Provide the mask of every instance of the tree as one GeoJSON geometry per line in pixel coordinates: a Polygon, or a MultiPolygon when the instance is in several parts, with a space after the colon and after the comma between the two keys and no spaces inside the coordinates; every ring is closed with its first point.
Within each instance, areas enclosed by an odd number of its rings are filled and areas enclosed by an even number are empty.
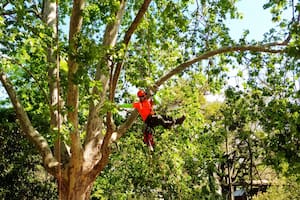
{"type": "MultiPolygon", "coordinates": [[[[285,83],[280,82],[286,76],[277,76],[275,69],[270,76],[262,77],[267,79],[264,84],[256,85],[248,84],[249,89],[245,92],[236,88],[228,88],[225,93],[226,98],[221,110],[223,117],[220,121],[222,126],[219,125],[220,132],[224,132],[226,136],[226,153],[220,163],[220,171],[219,175],[227,190],[236,185],[243,186],[250,197],[253,190],[255,180],[269,180],[266,184],[271,185],[275,184],[274,188],[281,188],[283,183],[278,183],[275,177],[285,176],[292,180],[299,180],[299,164],[298,166],[299,158],[297,146],[300,136],[297,129],[298,125],[299,117],[297,113],[299,106],[295,99],[296,92],[288,92],[296,87],[290,87],[285,85],[296,84],[291,82],[285,83]],[[274,170],[271,177],[265,179],[264,171],[270,174],[269,170],[259,170],[262,168],[266,169],[271,166],[274,170]],[[269,87],[279,87],[271,92],[269,87]],[[270,84],[270,80],[277,83],[270,84]]],[[[289,73],[286,69],[284,73],[289,73]]],[[[279,199],[284,197],[278,196],[279,199]]],[[[263,82],[263,79],[258,80],[263,82]]],[[[264,190],[264,187],[259,188],[264,190]]],[[[232,194],[232,188],[230,193],[232,194]]]]}
{"type": "MultiPolygon", "coordinates": [[[[115,119],[118,104],[123,100],[124,86],[149,87],[155,92],[170,79],[177,75],[184,75],[189,68],[208,75],[208,84],[214,84],[220,88],[220,84],[225,78],[226,64],[232,62],[231,57],[243,58],[250,53],[261,55],[265,61],[272,59],[272,54],[284,54],[289,46],[290,55],[299,55],[299,38],[295,31],[299,29],[299,17],[294,15],[291,21],[281,21],[280,25],[286,34],[272,30],[262,42],[246,42],[247,32],[237,44],[229,35],[224,21],[227,17],[236,18],[240,16],[234,4],[237,1],[196,1],[196,5],[187,0],[177,1],[133,1],[117,0],[101,2],[90,0],[59,1],[46,0],[44,1],[4,1],[0,2],[1,12],[0,23],[1,53],[0,79],[7,92],[17,115],[21,129],[36,147],[42,156],[45,169],[57,179],[61,199],[88,199],[95,179],[109,162],[111,144],[123,136],[133,123],[137,116],[135,109],[123,123],[116,126],[115,119]],[[27,113],[29,109],[47,114],[49,122],[49,133],[44,133],[32,124],[32,120],[27,113]],[[58,28],[69,20],[69,32],[67,36],[58,28]],[[207,68],[199,62],[208,59],[210,59],[207,68]],[[54,151],[49,147],[54,144],[54,151]]],[[[280,12],[289,6],[287,1],[271,1],[264,6],[271,7],[274,15],[274,21],[279,20],[280,12]]],[[[300,12],[298,3],[296,11],[300,12]]]]}

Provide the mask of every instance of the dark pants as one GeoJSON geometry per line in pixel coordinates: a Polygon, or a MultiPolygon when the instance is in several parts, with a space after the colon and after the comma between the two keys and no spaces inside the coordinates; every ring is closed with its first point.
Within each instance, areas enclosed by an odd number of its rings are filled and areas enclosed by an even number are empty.
{"type": "Polygon", "coordinates": [[[155,115],[149,115],[145,121],[146,125],[147,126],[153,128],[157,126],[161,125],[165,128],[170,128],[174,123],[174,121],[172,117],[162,115],[158,115],[154,114],[155,115]]]}
{"type": "Polygon", "coordinates": [[[154,114],[155,115],[149,115],[145,121],[146,126],[144,128],[144,132],[143,130],[144,136],[144,140],[143,138],[144,143],[150,146],[154,147],[155,143],[154,142],[153,135],[154,131],[153,128],[160,125],[167,129],[172,127],[171,126],[174,124],[174,120],[170,117],[162,115],[158,115],[154,114]]]}

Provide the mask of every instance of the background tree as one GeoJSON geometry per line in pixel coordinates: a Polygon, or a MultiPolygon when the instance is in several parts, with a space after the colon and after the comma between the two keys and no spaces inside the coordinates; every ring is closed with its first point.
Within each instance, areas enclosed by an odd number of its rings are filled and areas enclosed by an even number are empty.
{"type": "MultiPolygon", "coordinates": [[[[35,145],[42,156],[45,169],[57,179],[61,199],[88,199],[95,179],[108,163],[112,143],[122,137],[137,117],[137,112],[133,111],[123,123],[116,126],[115,116],[117,104],[130,99],[125,98],[126,91],[123,86],[149,87],[156,91],[175,75],[184,76],[188,69],[207,75],[207,84],[213,84],[215,90],[220,89],[226,76],[227,64],[234,61],[230,58],[236,57],[239,61],[248,58],[252,53],[263,62],[280,62],[271,55],[276,54],[296,56],[299,48],[299,39],[296,33],[299,28],[298,5],[293,11],[291,20],[279,20],[280,12],[289,6],[288,1],[270,1],[264,6],[274,13],[274,21],[280,22],[281,28],[279,32],[274,29],[261,41],[248,42],[245,34],[238,43],[231,39],[224,21],[227,17],[236,18],[240,16],[234,4],[236,1],[194,1],[127,1],[123,0],[105,1],[89,1],[79,0],[54,2],[50,0],[43,1],[4,1],[0,3],[1,53],[0,79],[8,94],[17,115],[22,131],[35,145]],[[36,110],[44,114],[49,123],[49,133],[43,133],[33,122],[26,112],[36,110]],[[59,33],[58,27],[69,21],[69,34],[59,33]],[[200,61],[210,59],[208,65],[201,65],[200,61]],[[62,62],[60,71],[58,65],[60,58],[62,62]],[[54,152],[50,147],[49,143],[54,145],[54,152]]],[[[293,64],[296,62],[287,57],[288,63],[293,64]]]]}
{"type": "MultiPolygon", "coordinates": [[[[12,109],[1,109],[0,138],[1,145],[0,150],[0,166],[1,170],[0,177],[0,199],[57,199],[57,191],[53,177],[47,174],[43,168],[42,165],[40,156],[24,136],[19,128],[16,124],[16,117],[12,109]]],[[[43,125],[42,120],[36,120],[36,124],[43,125]]]]}

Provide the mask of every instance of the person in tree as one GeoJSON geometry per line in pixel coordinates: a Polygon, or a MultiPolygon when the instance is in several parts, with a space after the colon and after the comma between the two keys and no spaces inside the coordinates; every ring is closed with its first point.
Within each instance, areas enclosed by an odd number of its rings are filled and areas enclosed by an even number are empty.
{"type": "Polygon", "coordinates": [[[144,132],[144,142],[149,145],[150,142],[153,147],[154,144],[152,136],[152,134],[149,135],[148,132],[149,128],[152,129],[155,127],[160,125],[167,129],[169,129],[174,125],[183,123],[185,119],[184,115],[181,117],[174,120],[172,117],[163,115],[156,114],[153,109],[154,103],[153,99],[147,97],[147,93],[143,90],[140,89],[137,93],[139,100],[138,102],[133,102],[133,106],[139,113],[146,126],[145,127],[144,132]]]}

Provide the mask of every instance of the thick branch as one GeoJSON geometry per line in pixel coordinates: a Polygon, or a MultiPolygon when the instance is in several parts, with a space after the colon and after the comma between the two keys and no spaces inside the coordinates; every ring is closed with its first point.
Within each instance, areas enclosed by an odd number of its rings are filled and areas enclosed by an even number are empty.
{"type": "MultiPolygon", "coordinates": [[[[104,45],[108,45],[112,47],[115,46],[118,34],[118,32],[121,22],[123,15],[125,10],[126,2],[125,0],[120,0],[120,8],[116,14],[116,18],[115,22],[108,26],[105,33],[104,38],[104,45]],[[110,37],[109,38],[107,33],[110,33],[110,37]],[[105,43],[105,41],[110,41],[109,43],[105,43]],[[111,29],[110,27],[111,25],[111,29]]],[[[108,112],[106,118],[107,132],[112,132],[113,126],[114,128],[114,123],[113,121],[111,112],[108,112]]],[[[111,85],[112,79],[113,67],[113,63],[112,63],[110,58],[108,58],[108,71],[110,71],[109,78],[110,79],[106,79],[107,81],[106,83],[107,85],[110,89],[113,87],[109,86],[110,83],[111,85]]],[[[109,139],[106,138],[111,137],[107,134],[105,135],[106,139],[104,140],[108,141],[109,139]]],[[[106,93],[106,89],[105,88],[104,93],[101,94],[105,94],[106,93]]],[[[107,95],[102,95],[103,98],[107,95]]],[[[108,143],[106,142],[102,143],[104,144],[108,143]]],[[[111,93],[110,90],[109,93],[111,93]]]]}
{"type": "MultiPolygon", "coordinates": [[[[116,15],[116,23],[111,25],[107,27],[104,37],[104,45],[114,46],[116,40],[111,38],[115,38],[117,33],[118,28],[120,24],[121,17],[123,13],[125,6],[125,2],[121,1],[121,6],[119,11],[116,15]],[[109,41],[106,40],[109,39],[109,41]],[[109,37],[106,36],[111,36],[109,37]]],[[[145,0],[143,4],[133,22],[125,34],[124,38],[123,43],[127,46],[133,33],[136,29],[138,25],[141,21],[148,8],[151,1],[152,0],[145,0]]],[[[104,159],[105,161],[105,152],[107,151],[107,147],[110,142],[112,134],[113,135],[114,135],[112,128],[112,122],[109,112],[108,115],[109,119],[107,119],[108,132],[106,134],[102,142],[101,151],[103,153],[102,158],[102,160],[104,159]]],[[[111,73],[110,88],[110,100],[113,100],[114,95],[117,82],[123,63],[124,62],[120,62],[119,64],[118,62],[116,69],[114,73],[115,74],[111,73]]],[[[88,136],[87,141],[89,141],[88,137],[89,138],[93,138],[93,134],[90,134],[93,132],[89,125],[89,124],[93,125],[91,124],[93,123],[88,123],[88,136]]],[[[90,108],[90,115],[89,122],[96,117],[92,117],[93,113],[97,113],[97,107],[94,107],[95,110],[93,112],[90,108]]],[[[121,130],[122,134],[126,132],[126,127],[129,127],[133,122],[135,118],[130,122],[130,125],[126,124],[121,130]]],[[[96,168],[100,168],[98,167],[102,165],[101,163],[104,161],[101,161],[96,168]]],[[[101,78],[100,77],[97,73],[96,78],[96,80],[101,78]]],[[[105,94],[105,87],[102,93],[105,94]]],[[[102,138],[98,136],[98,137],[95,138],[103,139],[102,138]]],[[[105,96],[101,95],[102,99],[105,98],[103,97],[105,96]]],[[[97,144],[99,141],[95,143],[97,144]]],[[[105,86],[105,84],[102,85],[105,86]]]]}
{"type": "MultiPolygon", "coordinates": [[[[47,55],[48,79],[49,95],[50,99],[49,103],[50,113],[50,127],[51,131],[55,132],[60,129],[62,122],[63,124],[63,119],[62,115],[60,111],[62,107],[63,103],[60,96],[59,75],[59,70],[57,67],[58,50],[57,50],[55,54],[55,49],[58,48],[58,20],[56,15],[57,11],[57,6],[55,1],[45,0],[43,3],[43,14],[42,19],[52,31],[51,37],[53,42],[49,43],[45,48],[47,55]],[[54,41],[56,41],[56,47],[54,41]]],[[[57,139],[54,143],[54,154],[56,158],[60,161],[61,155],[61,146],[65,146],[62,144],[60,144],[60,140],[58,136],[57,139]]]]}
{"type": "MultiPolygon", "coordinates": [[[[107,89],[108,91],[109,75],[110,67],[112,67],[112,63],[108,57],[108,55],[103,56],[98,64],[96,73],[95,77],[95,81],[101,81],[102,85],[100,90],[96,85],[93,89],[93,96],[99,97],[100,101],[96,103],[92,101],[90,103],[89,110],[89,114],[87,126],[87,134],[85,144],[86,145],[91,142],[92,139],[97,140],[94,144],[98,144],[102,138],[101,134],[102,124],[102,119],[100,119],[99,114],[100,109],[103,105],[106,99],[107,89]]],[[[114,47],[116,44],[118,31],[120,26],[122,17],[124,13],[125,7],[125,1],[121,0],[120,8],[115,14],[115,21],[107,25],[105,30],[103,42],[103,46],[108,47],[114,47]]]]}
{"type": "Polygon", "coordinates": [[[193,59],[187,61],[183,63],[176,67],[158,80],[156,81],[155,86],[158,87],[161,85],[173,76],[181,72],[192,65],[202,60],[204,60],[219,54],[227,53],[237,51],[243,52],[246,51],[260,52],[273,53],[282,53],[285,51],[281,49],[272,49],[268,47],[283,45],[281,44],[283,43],[273,43],[273,45],[270,44],[258,46],[243,46],[225,47],[207,52],[193,59]]]}
{"type": "MultiPolygon", "coordinates": [[[[74,81],[76,73],[78,69],[78,65],[72,55],[69,55],[68,70],[68,80],[67,101],[68,115],[68,119],[72,125],[72,131],[71,135],[72,145],[72,153],[74,154],[79,153],[81,145],[78,130],[78,98],[79,94],[78,85],[74,81]]],[[[84,7],[84,0],[73,0],[73,7],[70,22],[69,41],[71,52],[76,52],[77,46],[75,39],[76,34],[80,32],[82,25],[83,17],[82,15],[84,7]]]]}
{"type": "Polygon", "coordinates": [[[14,89],[12,84],[8,78],[1,69],[0,74],[0,79],[8,94],[15,110],[22,130],[25,134],[35,145],[39,151],[43,158],[44,163],[46,170],[47,168],[50,172],[54,173],[54,171],[53,167],[55,167],[59,165],[59,164],[56,159],[55,159],[47,142],[43,136],[39,134],[37,130],[35,130],[30,121],[27,114],[18,97],[14,89]]]}
{"type": "MultiPolygon", "coordinates": [[[[73,177],[77,176],[77,173],[82,170],[83,159],[82,146],[80,138],[80,134],[78,130],[78,125],[79,121],[78,118],[79,96],[79,89],[78,85],[75,80],[76,78],[76,74],[78,70],[78,64],[76,60],[75,61],[75,56],[71,53],[68,58],[68,80],[67,87],[68,85],[67,94],[67,101],[66,105],[68,109],[67,114],[68,120],[71,125],[70,135],[71,143],[71,149],[70,168],[72,168],[68,174],[69,177],[73,177]]],[[[73,0],[73,5],[72,12],[70,20],[69,39],[70,52],[77,52],[78,45],[76,39],[76,37],[80,32],[82,26],[83,18],[83,11],[85,4],[85,0],[73,0]]],[[[69,188],[75,188],[76,182],[74,179],[70,178],[69,188]]]]}
{"type": "MultiPolygon", "coordinates": [[[[138,26],[141,22],[150,4],[151,0],[144,0],[144,2],[142,5],[135,18],[128,30],[126,31],[123,42],[124,43],[126,47],[129,43],[132,35],[137,28],[138,26]]],[[[110,95],[110,100],[114,100],[113,99],[115,92],[117,83],[119,78],[120,72],[124,62],[122,61],[118,63],[117,64],[115,71],[113,75],[113,79],[112,79],[110,95]]]]}
{"type": "MultiPolygon", "coordinates": [[[[108,112],[107,117],[106,123],[107,127],[107,131],[104,136],[102,131],[103,125],[103,116],[99,116],[99,112],[102,107],[107,99],[107,91],[109,87],[110,71],[113,65],[110,58],[110,55],[104,55],[100,60],[97,66],[97,70],[95,76],[95,81],[101,82],[101,89],[96,86],[93,89],[93,96],[97,96],[99,99],[99,101],[91,101],[89,107],[89,115],[87,125],[87,133],[84,144],[84,159],[94,161],[99,159],[100,161],[98,165],[102,166],[105,159],[109,154],[108,148],[107,148],[110,138],[113,127],[113,123],[111,113],[108,112]],[[101,147],[100,152],[97,148],[101,147]]],[[[115,19],[111,24],[107,24],[104,35],[103,40],[103,46],[108,48],[112,48],[116,45],[118,32],[121,24],[121,20],[123,16],[125,10],[126,0],[120,0],[120,6],[119,10],[115,14],[115,19]]],[[[92,166],[87,163],[86,168],[92,166]]],[[[97,169],[99,167],[94,167],[97,169]]]]}

